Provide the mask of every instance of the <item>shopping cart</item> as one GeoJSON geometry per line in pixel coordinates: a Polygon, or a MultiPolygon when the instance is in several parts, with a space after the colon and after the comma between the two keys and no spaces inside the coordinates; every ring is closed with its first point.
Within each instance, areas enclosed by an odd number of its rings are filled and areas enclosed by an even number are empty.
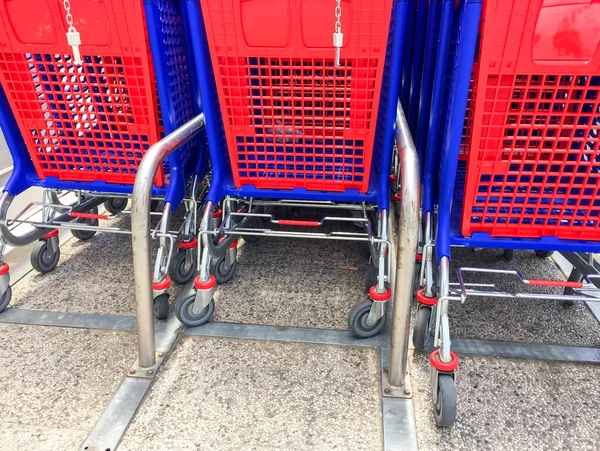
{"type": "MultiPolygon", "coordinates": [[[[441,136],[428,136],[426,175],[425,211],[426,237],[423,271],[425,287],[417,293],[418,307],[413,337],[415,348],[429,347],[432,330],[434,350],[430,356],[435,419],[440,426],[452,426],[456,413],[456,391],[454,377],[459,358],[451,351],[448,312],[448,301],[464,302],[470,297],[491,297],[598,301],[600,278],[582,275],[582,280],[557,281],[528,279],[518,271],[481,268],[458,268],[456,283],[450,283],[449,266],[451,246],[534,250],[543,255],[550,251],[595,252],[600,251],[600,225],[598,201],[600,162],[599,136],[600,68],[597,33],[600,28],[600,6],[593,2],[501,1],[461,0],[452,18],[442,15],[441,30],[453,23],[451,32],[441,31],[435,80],[445,85],[441,136]],[[493,284],[468,281],[474,275],[498,274],[518,280],[530,287],[565,287],[565,294],[503,292],[493,284]],[[438,268],[436,289],[433,280],[433,265],[438,268]],[[480,37],[478,32],[482,7],[484,11],[480,37]],[[433,216],[435,201],[438,205],[437,220],[433,216]],[[440,142],[439,151],[428,144],[440,142]],[[446,53],[448,58],[447,64],[439,63],[446,53]]],[[[433,103],[440,100],[434,84],[433,103]]]]}
{"type": "MultiPolygon", "coordinates": [[[[89,2],[81,0],[45,2],[0,1],[0,123],[14,162],[14,169],[0,200],[0,258],[7,244],[20,247],[39,240],[31,255],[32,266],[40,272],[52,271],[59,260],[58,228],[69,228],[79,239],[90,239],[97,231],[130,233],[129,229],[99,225],[99,221],[124,215],[139,163],[149,146],[193,117],[201,111],[193,67],[188,65],[184,11],[178,0],[89,2]],[[33,186],[45,188],[42,202],[33,202],[13,218],[8,218],[8,209],[15,196],[33,186]],[[108,214],[99,214],[98,208],[104,202],[108,214]],[[71,201],[65,192],[76,193],[71,201]],[[32,227],[22,233],[24,223],[32,227]]],[[[194,275],[196,216],[205,188],[200,184],[208,170],[208,159],[203,137],[170,155],[157,175],[153,192],[155,203],[164,202],[160,223],[155,232],[161,243],[157,256],[154,277],[156,317],[165,317],[168,309],[168,289],[171,278],[183,284],[194,275]],[[170,217],[182,202],[187,210],[179,230],[170,230],[170,217]]],[[[8,265],[4,262],[0,270],[0,312],[10,301],[8,265]]]]}
{"type": "MultiPolygon", "coordinates": [[[[429,0],[425,1],[414,1],[412,8],[416,8],[412,27],[407,26],[407,34],[412,29],[414,43],[410,60],[406,58],[409,52],[405,52],[403,66],[402,101],[404,107],[408,114],[408,120],[411,131],[415,138],[420,161],[420,167],[423,172],[425,166],[424,159],[428,133],[429,116],[430,112],[438,35],[439,19],[441,4],[441,0],[429,0]],[[421,32],[425,29],[426,33],[421,32]]],[[[397,193],[399,188],[398,183],[399,163],[396,152],[394,152],[392,164],[392,172],[390,176],[392,193],[397,204],[402,201],[397,193]]]]}
{"type": "Polygon", "coordinates": [[[332,2],[331,8],[325,8],[320,0],[233,3],[220,0],[187,3],[205,117],[212,167],[212,180],[200,229],[204,249],[198,259],[199,276],[194,280],[195,292],[179,298],[176,305],[177,316],[187,326],[197,326],[209,320],[214,308],[213,296],[217,283],[229,280],[235,270],[237,236],[256,237],[267,236],[365,241],[369,243],[375,272],[369,299],[359,303],[350,314],[349,325],[355,336],[364,337],[376,335],[384,325],[386,301],[391,297],[388,215],[389,207],[389,178],[396,114],[407,2],[389,0],[332,2]],[[311,211],[322,210],[355,212],[346,216],[336,213],[313,220],[281,218],[271,210],[282,206],[311,211]],[[351,222],[361,224],[363,231],[305,232],[293,227],[317,227],[351,222]],[[332,42],[333,32],[344,34],[337,54],[332,42]],[[287,230],[275,230],[274,225],[291,227],[287,230]]]}

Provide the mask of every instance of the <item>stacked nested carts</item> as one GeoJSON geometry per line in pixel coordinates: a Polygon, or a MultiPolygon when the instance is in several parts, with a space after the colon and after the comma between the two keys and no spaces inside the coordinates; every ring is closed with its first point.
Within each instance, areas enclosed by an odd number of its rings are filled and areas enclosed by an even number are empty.
{"type": "MultiPolygon", "coordinates": [[[[178,0],[97,2],[85,0],[59,2],[17,0],[0,2],[0,123],[14,162],[14,169],[0,200],[0,229],[2,254],[6,245],[21,246],[40,240],[32,252],[31,263],[40,272],[52,271],[59,259],[58,229],[70,229],[76,238],[87,240],[98,231],[130,233],[126,228],[100,225],[100,221],[125,214],[138,166],[150,145],[200,113],[201,109],[193,68],[188,63],[191,53],[184,43],[187,32],[183,6],[178,0]],[[13,218],[8,218],[8,209],[14,197],[31,187],[44,188],[43,201],[31,203],[13,218]],[[67,32],[79,38],[68,41],[67,32]],[[103,203],[107,213],[98,212],[103,203]]],[[[189,280],[194,272],[196,218],[203,191],[201,183],[208,170],[207,155],[202,137],[198,137],[165,160],[154,181],[153,196],[155,207],[164,202],[160,223],[155,234],[161,241],[154,272],[156,317],[166,317],[170,276],[181,284],[189,280]],[[185,215],[178,230],[170,230],[170,216],[181,205],[185,205],[185,215]]],[[[8,264],[2,266],[0,311],[7,307],[10,298],[8,264]]]]}
{"type": "MultiPolygon", "coordinates": [[[[440,426],[452,426],[456,413],[456,393],[454,375],[459,359],[451,350],[448,311],[448,301],[464,301],[472,297],[544,298],[571,302],[578,300],[595,301],[598,296],[597,282],[591,276],[569,281],[533,280],[516,271],[481,268],[458,268],[456,283],[450,283],[451,246],[505,249],[508,257],[514,249],[532,250],[541,256],[549,256],[553,251],[596,252],[600,249],[600,139],[600,56],[597,33],[600,28],[600,6],[592,2],[465,0],[439,2],[439,25],[434,28],[436,50],[431,99],[422,99],[417,130],[422,130],[422,117],[427,121],[426,136],[416,139],[425,163],[423,215],[423,262],[417,282],[423,287],[417,293],[418,308],[413,338],[415,347],[425,349],[432,344],[435,349],[430,356],[435,419],[440,426]],[[488,283],[470,283],[466,276],[475,273],[482,275],[495,273],[514,278],[529,286],[565,287],[565,294],[507,293],[488,283]]],[[[425,51],[424,62],[432,57],[425,51]]]]}
{"type": "Polygon", "coordinates": [[[213,295],[217,283],[228,281],[235,271],[236,245],[238,236],[253,240],[263,236],[366,241],[370,246],[372,267],[368,274],[369,298],[359,302],[349,316],[349,328],[358,337],[369,337],[379,333],[385,323],[386,303],[390,298],[389,177],[399,85],[404,27],[407,3],[403,1],[383,0],[340,1],[325,5],[320,0],[272,2],[232,2],[220,0],[188,2],[188,15],[204,112],[212,166],[212,180],[200,229],[198,271],[194,292],[178,300],[176,311],[180,320],[186,325],[199,325],[209,320],[214,308],[213,295]],[[319,232],[323,224],[343,226],[351,223],[360,227],[355,231],[319,232]],[[296,219],[285,215],[291,208],[319,215],[310,219],[296,219]],[[338,65],[331,35],[337,31],[343,33],[338,65]]]}

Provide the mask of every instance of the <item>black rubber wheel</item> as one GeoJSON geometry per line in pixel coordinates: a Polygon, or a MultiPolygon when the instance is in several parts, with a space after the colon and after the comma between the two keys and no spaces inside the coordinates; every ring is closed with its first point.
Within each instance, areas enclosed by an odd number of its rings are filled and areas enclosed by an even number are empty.
{"type": "Polygon", "coordinates": [[[425,263],[423,262],[416,262],[415,265],[413,279],[413,295],[415,295],[417,291],[421,288],[421,282],[420,278],[421,270],[421,265],[425,263]]]}
{"type": "Polygon", "coordinates": [[[547,258],[552,256],[554,252],[555,251],[543,251],[538,250],[534,251],[536,255],[537,256],[541,258],[547,258]]]}
{"type": "Polygon", "coordinates": [[[237,262],[235,259],[227,271],[224,269],[225,263],[225,255],[216,260],[211,267],[211,272],[215,277],[218,284],[223,284],[229,282],[233,277],[237,267],[237,262]]]}
{"type": "Polygon", "coordinates": [[[457,408],[456,385],[453,377],[450,374],[438,373],[437,400],[434,406],[434,416],[437,425],[441,427],[450,427],[455,423],[457,408]]]}
{"type": "Polygon", "coordinates": [[[378,270],[376,267],[371,264],[370,263],[365,276],[365,281],[364,285],[365,293],[367,293],[368,294],[372,286],[377,285],[378,270]]]}
{"type": "Polygon", "coordinates": [[[416,314],[416,318],[413,333],[413,344],[416,350],[421,350],[426,349],[430,336],[430,323],[432,312],[431,308],[423,305],[419,305],[416,314]]]}
{"type": "Polygon", "coordinates": [[[181,323],[189,327],[195,327],[203,325],[210,320],[214,312],[214,300],[211,300],[210,302],[203,310],[200,314],[194,314],[192,309],[195,301],[195,293],[192,293],[186,296],[181,297],[177,300],[175,308],[176,315],[181,323]]]}
{"type": "MultiPolygon", "coordinates": [[[[86,241],[94,237],[98,230],[76,230],[74,229],[70,231],[74,237],[82,241],[86,241]]],[[[96,218],[77,218],[75,221],[76,223],[85,224],[96,227],[99,225],[99,220],[96,218]]]]}
{"type": "Polygon", "coordinates": [[[153,212],[157,211],[159,208],[161,204],[161,201],[157,200],[151,200],[150,205],[150,210],[153,212]]]}
{"type": "Polygon", "coordinates": [[[194,248],[188,250],[184,249],[178,249],[176,253],[172,256],[169,267],[168,272],[171,279],[178,284],[183,285],[190,281],[194,277],[196,266],[196,249],[194,248]],[[192,252],[191,264],[187,269],[185,265],[186,252],[192,252]]]}
{"type": "Polygon", "coordinates": [[[154,309],[154,314],[155,318],[159,319],[163,319],[167,318],[169,310],[169,293],[163,293],[156,297],[153,301],[154,309]]]}
{"type": "Polygon", "coordinates": [[[358,338],[370,338],[380,333],[385,323],[387,314],[381,318],[374,324],[369,326],[366,323],[371,307],[373,301],[368,299],[360,302],[356,305],[350,313],[348,319],[348,326],[351,333],[358,338]]]}
{"type": "MultiPolygon", "coordinates": [[[[251,219],[250,219],[249,223],[248,228],[258,229],[262,229],[263,227],[263,222],[261,218],[255,217],[251,219]]],[[[248,243],[253,243],[257,242],[260,238],[259,236],[253,235],[246,235],[241,237],[248,243]]]]}
{"type": "Polygon", "coordinates": [[[510,261],[513,259],[514,255],[514,250],[512,249],[504,249],[503,256],[503,257],[506,261],[510,261]]]}
{"type": "MultiPolygon", "coordinates": [[[[578,269],[574,267],[571,272],[568,278],[568,282],[581,282],[583,278],[583,274],[578,269]]],[[[575,305],[577,303],[571,299],[566,299],[561,302],[564,307],[569,308],[575,305]]],[[[576,291],[572,288],[568,287],[564,289],[564,295],[572,296],[576,294],[576,291]]]]}
{"type": "Polygon", "coordinates": [[[0,297],[0,313],[4,311],[7,307],[11,300],[12,294],[12,290],[10,286],[8,286],[5,292],[0,297]]]}
{"type": "Polygon", "coordinates": [[[128,198],[112,198],[104,202],[104,207],[107,211],[113,215],[117,214],[124,210],[127,206],[128,202],[128,198]]]}
{"type": "Polygon", "coordinates": [[[56,251],[53,256],[48,254],[48,239],[43,239],[37,242],[31,253],[30,260],[32,267],[37,271],[43,274],[50,272],[56,268],[60,257],[60,249],[58,246],[58,236],[49,239],[56,240],[56,251]]]}

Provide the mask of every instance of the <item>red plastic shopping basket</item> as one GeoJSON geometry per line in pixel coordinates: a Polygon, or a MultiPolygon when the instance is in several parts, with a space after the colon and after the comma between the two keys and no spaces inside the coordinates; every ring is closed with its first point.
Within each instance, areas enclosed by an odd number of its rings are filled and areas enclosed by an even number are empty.
{"type": "Polygon", "coordinates": [[[344,43],[341,53],[341,67],[335,67],[333,41],[336,2],[319,0],[251,0],[245,1],[201,0],[202,8],[223,119],[235,186],[252,185],[258,188],[326,190],[339,192],[354,189],[367,192],[393,0],[343,0],[341,20],[344,43]]]}
{"type": "Polygon", "coordinates": [[[463,209],[462,232],[466,237],[475,232],[486,232],[494,237],[523,237],[536,238],[550,236],[566,239],[600,240],[600,149],[599,143],[600,121],[600,3],[593,0],[486,0],[485,25],[481,39],[479,61],[463,209]]]}
{"type": "MultiPolygon", "coordinates": [[[[70,0],[74,25],[81,35],[83,64],[78,66],[72,62],[72,49],[67,43],[65,34],[68,28],[63,2],[55,0],[0,0],[0,79],[39,177],[56,177],[60,180],[89,182],[94,181],[133,184],[135,172],[148,146],[158,140],[158,109],[155,84],[146,32],[143,3],[139,0],[131,1],[107,0],[102,1],[70,0]]],[[[159,186],[163,184],[162,168],[154,182],[159,186]]]]}

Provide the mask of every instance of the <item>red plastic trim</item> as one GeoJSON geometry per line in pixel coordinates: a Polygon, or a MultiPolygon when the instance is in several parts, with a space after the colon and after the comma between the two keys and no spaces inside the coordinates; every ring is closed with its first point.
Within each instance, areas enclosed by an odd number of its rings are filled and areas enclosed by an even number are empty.
{"type": "Polygon", "coordinates": [[[391,289],[388,287],[386,287],[386,291],[384,293],[380,293],[376,292],[377,286],[375,285],[370,288],[369,293],[369,297],[374,301],[381,302],[388,301],[391,297],[391,289]]]}
{"type": "Polygon", "coordinates": [[[583,288],[583,282],[556,281],[552,280],[537,280],[529,280],[528,283],[530,286],[549,287],[555,287],[576,288],[583,288]]]}
{"type": "Polygon", "coordinates": [[[201,281],[200,276],[197,276],[194,280],[194,285],[196,289],[201,290],[208,290],[213,288],[216,284],[216,279],[214,275],[210,275],[210,277],[208,281],[204,282],[201,281]]]}
{"type": "Polygon", "coordinates": [[[389,181],[396,182],[397,180],[397,178],[395,174],[390,174],[389,179],[391,180],[389,181]]]}
{"type": "Polygon", "coordinates": [[[238,244],[238,240],[235,240],[234,243],[233,241],[229,247],[230,249],[235,248],[237,248],[238,244]]]}
{"type": "Polygon", "coordinates": [[[103,219],[107,220],[111,217],[108,215],[95,214],[87,213],[72,212],[68,214],[70,215],[69,216],[76,218],[84,218],[99,219],[103,219]]]}
{"type": "Polygon", "coordinates": [[[435,306],[438,302],[437,298],[433,297],[429,297],[425,296],[424,291],[424,289],[419,289],[416,294],[416,298],[419,303],[428,306],[435,306]]]}
{"type": "Polygon", "coordinates": [[[0,276],[2,276],[8,273],[10,268],[8,264],[9,263],[3,263],[1,267],[0,265],[0,276]]]}
{"type": "Polygon", "coordinates": [[[398,193],[394,193],[394,196],[393,197],[396,202],[400,202],[401,200],[401,195],[398,193]]]}
{"type": "Polygon", "coordinates": [[[212,216],[214,218],[212,219],[221,218],[222,214],[222,210],[220,209],[216,209],[212,216]]]}
{"type": "Polygon", "coordinates": [[[196,247],[198,242],[198,240],[195,236],[191,241],[181,241],[177,243],[177,246],[181,249],[191,249],[196,247]]]}
{"type": "Polygon", "coordinates": [[[171,278],[167,275],[166,274],[164,278],[162,281],[158,282],[153,281],[152,286],[152,287],[154,291],[158,291],[165,290],[170,287],[171,283],[171,278]]]}
{"type": "Polygon", "coordinates": [[[58,236],[59,232],[58,229],[54,229],[46,234],[41,238],[45,239],[49,239],[58,236]]]}
{"type": "Polygon", "coordinates": [[[439,358],[439,350],[437,349],[432,351],[430,355],[430,363],[434,368],[440,372],[450,373],[456,370],[459,364],[459,360],[457,354],[451,351],[450,354],[452,360],[447,363],[442,362],[439,358]]]}
{"type": "Polygon", "coordinates": [[[319,221],[315,221],[293,220],[278,220],[278,224],[282,225],[299,226],[317,227],[321,225],[319,221]]]}
{"type": "Polygon", "coordinates": [[[423,258],[422,254],[418,254],[417,252],[416,256],[416,260],[417,262],[421,262],[423,258]]]}

